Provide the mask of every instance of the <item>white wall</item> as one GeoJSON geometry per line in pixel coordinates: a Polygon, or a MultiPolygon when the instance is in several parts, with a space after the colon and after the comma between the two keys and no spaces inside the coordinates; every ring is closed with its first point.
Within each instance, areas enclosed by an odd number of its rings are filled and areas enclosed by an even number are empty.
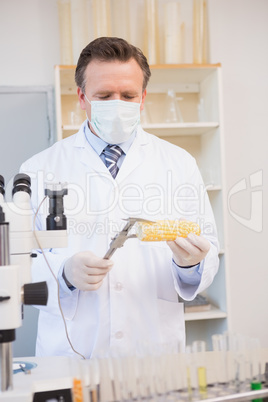
{"type": "Polygon", "coordinates": [[[60,56],[57,0],[0,0],[0,50],[1,54],[0,73],[0,85],[24,86],[33,85],[54,85],[54,65],[60,64],[60,56]]]}
{"type": "MultiPolygon", "coordinates": [[[[268,25],[267,21],[268,11],[268,0],[208,0],[209,6],[210,41],[210,62],[221,62],[223,67],[223,96],[227,191],[231,190],[235,184],[244,179],[249,187],[249,176],[258,171],[263,172],[263,184],[253,189],[262,191],[263,201],[263,210],[258,203],[258,213],[262,214],[263,229],[257,232],[240,223],[227,212],[228,226],[227,247],[229,252],[230,272],[230,299],[231,325],[233,329],[252,336],[259,336],[263,346],[268,346],[268,259],[266,255],[267,246],[267,191],[268,109],[268,25]]],[[[1,52],[0,75],[0,85],[54,85],[54,65],[60,63],[57,5],[57,0],[1,0],[0,5],[0,48],[1,52]]],[[[232,196],[231,203],[232,212],[244,218],[250,219],[251,194],[249,189],[232,196]]],[[[253,214],[253,221],[259,217],[253,214]]],[[[4,138],[2,132],[1,142],[4,138]]]]}

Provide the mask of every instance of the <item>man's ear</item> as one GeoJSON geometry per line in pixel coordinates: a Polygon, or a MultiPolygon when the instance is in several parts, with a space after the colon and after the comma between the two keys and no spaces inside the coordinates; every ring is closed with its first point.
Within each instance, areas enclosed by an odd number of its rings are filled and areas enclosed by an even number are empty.
{"type": "Polygon", "coordinates": [[[140,110],[142,111],[144,108],[144,104],[145,98],[147,94],[147,90],[145,89],[142,94],[142,97],[140,110]]]}
{"type": "Polygon", "coordinates": [[[85,110],[86,109],[86,105],[85,102],[86,102],[84,93],[83,93],[81,88],[79,87],[78,86],[77,91],[78,97],[80,104],[82,110],[85,110]]]}

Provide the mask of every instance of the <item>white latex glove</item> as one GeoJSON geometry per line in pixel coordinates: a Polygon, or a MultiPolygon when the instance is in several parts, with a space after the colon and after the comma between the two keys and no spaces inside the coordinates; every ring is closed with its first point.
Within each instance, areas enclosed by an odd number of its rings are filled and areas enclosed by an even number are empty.
{"type": "Polygon", "coordinates": [[[173,258],[176,264],[181,267],[184,267],[196,265],[202,261],[206,256],[210,248],[210,244],[208,240],[202,236],[198,236],[192,233],[190,233],[187,238],[178,237],[175,241],[168,241],[167,244],[171,249],[173,253],[173,258]]]}
{"type": "Polygon", "coordinates": [[[68,282],[76,288],[84,291],[88,291],[97,290],[101,285],[105,277],[112,267],[114,263],[110,260],[109,260],[98,257],[89,251],[75,253],[71,258],[66,261],[64,268],[64,273],[66,278],[68,282]]]}

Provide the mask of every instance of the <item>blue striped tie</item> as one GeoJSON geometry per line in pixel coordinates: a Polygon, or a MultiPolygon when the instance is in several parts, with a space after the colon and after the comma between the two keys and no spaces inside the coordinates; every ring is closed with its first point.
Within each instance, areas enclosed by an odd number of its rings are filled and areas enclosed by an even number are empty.
{"type": "Polygon", "coordinates": [[[117,174],[119,169],[117,165],[117,162],[119,158],[122,154],[123,152],[121,148],[119,146],[115,145],[107,145],[105,149],[104,148],[103,153],[105,157],[105,163],[113,178],[115,178],[117,174]]]}

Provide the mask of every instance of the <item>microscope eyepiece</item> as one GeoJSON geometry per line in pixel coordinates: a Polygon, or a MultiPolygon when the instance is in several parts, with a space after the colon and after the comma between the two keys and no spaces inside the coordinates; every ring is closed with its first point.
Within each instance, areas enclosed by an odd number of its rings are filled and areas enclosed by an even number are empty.
{"type": "Polygon", "coordinates": [[[3,176],[1,174],[0,176],[0,195],[1,193],[4,197],[5,193],[5,181],[3,176]]]}
{"type": "Polygon", "coordinates": [[[2,207],[0,205],[0,224],[5,223],[5,215],[2,207]]]}
{"type": "Polygon", "coordinates": [[[25,174],[22,173],[18,174],[14,177],[13,184],[12,196],[14,196],[14,194],[20,191],[22,191],[27,192],[31,197],[31,181],[30,177],[26,174],[25,174]]]}

